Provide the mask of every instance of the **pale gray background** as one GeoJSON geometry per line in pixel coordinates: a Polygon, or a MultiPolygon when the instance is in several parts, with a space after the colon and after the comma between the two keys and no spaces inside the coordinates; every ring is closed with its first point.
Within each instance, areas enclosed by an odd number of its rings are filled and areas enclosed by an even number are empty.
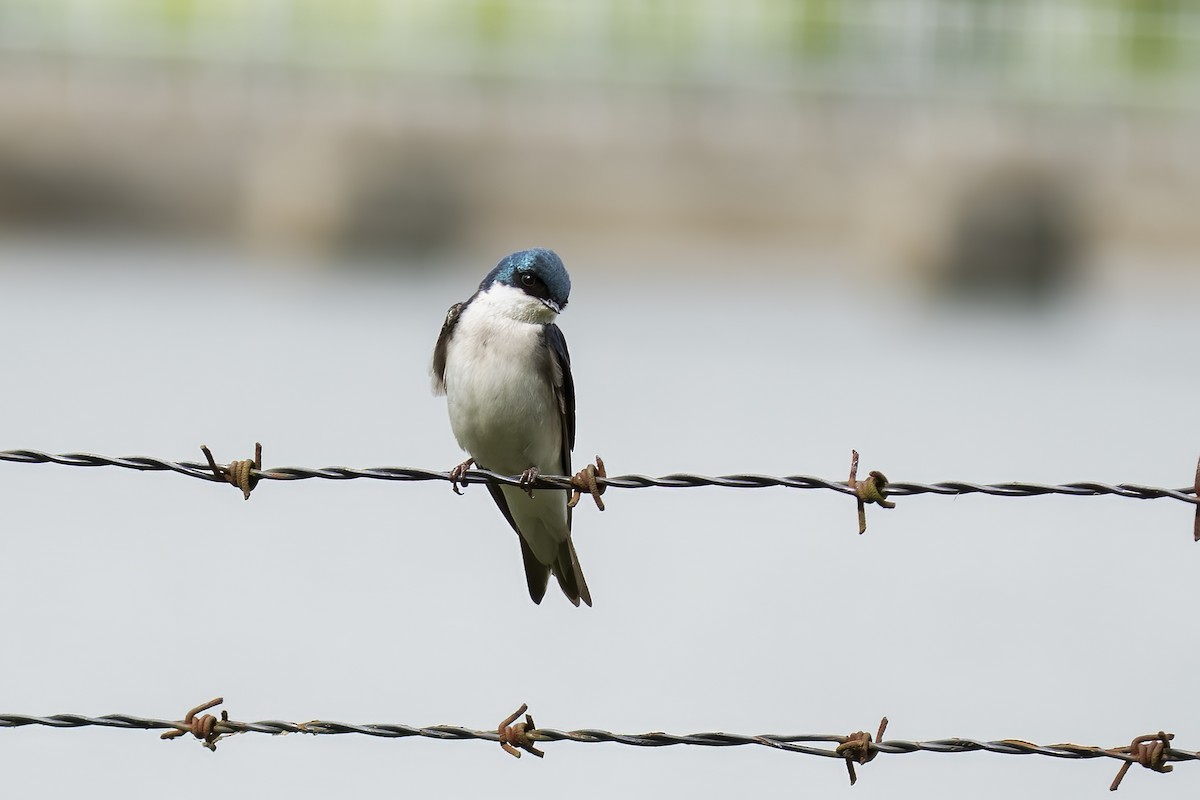
{"type": "MultiPolygon", "coordinates": [[[[507,252],[539,244],[561,252],[575,285],[562,325],[573,354],[579,417],[577,464],[600,452],[615,473],[804,473],[844,480],[852,447],[895,480],[1190,483],[1197,455],[1197,254],[1200,250],[1200,17],[1190,3],[1135,0],[745,0],[735,3],[520,0],[203,0],[0,0],[0,447],[198,460],[204,442],[225,462],[264,444],[266,465],[451,467],[462,459],[427,371],[442,316],[507,252]],[[1060,290],[1022,303],[1022,270],[1067,275],[1060,290]],[[954,293],[954,276],[979,279],[974,296],[954,293]]],[[[631,732],[850,733],[890,716],[892,738],[970,737],[1117,746],[1161,728],[1200,748],[1193,625],[1200,547],[1191,541],[1192,506],[1116,498],[903,497],[858,537],[853,500],[830,492],[716,489],[611,491],[603,515],[584,501],[574,535],[597,606],[574,610],[553,588],[540,608],[527,600],[516,542],[483,488],[367,481],[263,484],[248,503],[233,488],[168,474],[0,463],[0,712],[173,717],[221,693],[233,718],[450,724],[489,729],[524,701],[542,726],[631,732]]],[[[880,756],[850,791],[842,763],[767,750],[548,744],[546,760],[512,759],[492,743],[240,735],[210,754],[192,739],[162,743],[152,731],[0,729],[0,795],[16,797],[572,797],[1105,797],[1118,763],[979,754],[880,756]]],[[[1195,796],[1200,766],[1182,764],[1171,776],[1132,771],[1122,798],[1195,796]]]]}
{"type": "MultiPolygon", "coordinates": [[[[444,483],[316,482],[262,485],[247,503],[231,488],[167,474],[4,464],[3,709],[177,717],[190,705],[222,693],[234,718],[462,724],[486,729],[524,701],[542,725],[567,729],[847,733],[889,716],[895,738],[1009,737],[1113,746],[1162,727],[1192,747],[1199,707],[1186,683],[1198,660],[1185,620],[1196,595],[1189,508],[1175,502],[1095,498],[900,498],[896,511],[871,510],[868,534],[856,536],[852,501],[829,493],[776,490],[611,490],[605,514],[585,505],[575,517],[578,547],[597,606],[576,610],[554,591],[536,608],[525,595],[517,547],[483,489],[455,498],[444,483]]],[[[827,281],[711,269],[696,279],[643,272],[635,253],[621,271],[565,252],[575,291],[561,322],[572,348],[579,401],[579,456],[600,452],[616,472],[801,472],[843,478],[851,446],[896,480],[1120,480],[1182,486],[1194,467],[1196,375],[1185,359],[1194,324],[1191,295],[1086,296],[1054,315],[1019,319],[938,311],[911,298],[860,296],[827,281]],[[865,363],[851,344],[880,338],[883,352],[865,363]]],[[[427,378],[428,357],[446,305],[467,295],[487,264],[446,270],[433,279],[272,275],[222,257],[135,251],[107,270],[103,252],[6,247],[3,431],[6,446],[197,459],[201,441],[229,460],[262,440],[268,465],[450,465],[461,458],[427,378]]],[[[842,764],[755,748],[638,750],[612,745],[549,745],[546,760],[511,759],[490,743],[239,736],[210,754],[193,741],[159,742],[154,733],[26,728],[0,733],[11,796],[207,796],[212,790],[304,797],[409,793],[543,797],[845,793],[842,764]]],[[[882,756],[863,770],[855,796],[1102,795],[1117,763],[1003,757],[995,754],[882,756]]],[[[1169,777],[1134,771],[1121,791],[1130,797],[1190,797],[1200,777],[1185,765],[1169,777]]]]}

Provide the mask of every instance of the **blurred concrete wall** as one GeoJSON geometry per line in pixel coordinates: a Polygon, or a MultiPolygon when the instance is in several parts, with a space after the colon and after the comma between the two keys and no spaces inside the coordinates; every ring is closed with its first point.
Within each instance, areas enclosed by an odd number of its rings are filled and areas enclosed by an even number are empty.
{"type": "Polygon", "coordinates": [[[621,263],[634,248],[717,262],[733,257],[782,268],[857,269],[879,274],[973,280],[1014,261],[1049,271],[1135,260],[1149,268],[1188,268],[1199,245],[1200,15],[1189,4],[900,0],[856,3],[768,0],[740,3],[367,2],[331,4],[285,0],[250,2],[0,0],[0,232],[80,232],[203,238],[318,258],[348,251],[377,258],[497,253],[533,241],[588,247],[621,263]]]}

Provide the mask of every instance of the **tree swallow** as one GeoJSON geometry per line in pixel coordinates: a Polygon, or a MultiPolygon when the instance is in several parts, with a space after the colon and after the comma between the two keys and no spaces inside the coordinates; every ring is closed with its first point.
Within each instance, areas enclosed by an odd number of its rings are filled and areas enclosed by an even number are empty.
{"type": "Polygon", "coordinates": [[[575,394],[565,336],[553,322],[568,303],[570,278],[559,257],[552,250],[537,248],[511,254],[498,263],[468,300],[450,307],[433,353],[434,393],[446,395],[451,428],[460,446],[472,456],[452,473],[458,477],[473,464],[505,475],[522,474],[522,487],[487,485],[492,498],[519,538],[529,594],[536,605],[542,601],[551,573],[573,605],[593,603],[571,539],[572,515],[566,490],[539,490],[536,495],[528,487],[540,472],[569,476],[575,436],[575,394]]]}

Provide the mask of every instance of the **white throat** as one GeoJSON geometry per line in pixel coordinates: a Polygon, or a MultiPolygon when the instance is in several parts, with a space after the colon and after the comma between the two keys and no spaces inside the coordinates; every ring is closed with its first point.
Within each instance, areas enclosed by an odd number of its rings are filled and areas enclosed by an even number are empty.
{"type": "Polygon", "coordinates": [[[553,323],[558,314],[538,298],[529,295],[517,288],[505,284],[495,283],[472,300],[471,306],[477,308],[480,313],[505,317],[517,321],[540,325],[553,323]]]}

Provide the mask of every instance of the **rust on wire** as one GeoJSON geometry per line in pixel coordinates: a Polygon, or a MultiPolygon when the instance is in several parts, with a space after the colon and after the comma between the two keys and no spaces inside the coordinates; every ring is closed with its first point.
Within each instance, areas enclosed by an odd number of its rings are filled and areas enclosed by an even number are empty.
{"type": "Polygon", "coordinates": [[[211,471],[217,479],[226,481],[242,491],[244,499],[248,500],[252,491],[257,485],[260,479],[259,473],[262,469],[262,443],[255,442],[255,459],[246,459],[232,462],[225,466],[218,465],[207,445],[201,445],[201,449],[207,460],[211,471]]]}
{"type": "Polygon", "coordinates": [[[474,740],[500,743],[505,751],[518,758],[524,750],[541,758],[544,754],[535,744],[568,741],[584,744],[610,743],[633,747],[695,746],[705,748],[726,748],[732,746],[758,746],[793,754],[840,760],[846,763],[852,783],[856,778],[854,767],[868,763],[880,754],[891,756],[922,752],[939,754],[983,752],[1014,756],[1037,756],[1074,760],[1113,759],[1124,763],[1112,786],[1115,790],[1133,762],[1159,772],[1171,771],[1172,763],[1200,761],[1200,752],[1170,747],[1173,734],[1162,732],[1137,738],[1127,747],[1109,748],[1069,743],[1042,745],[1017,739],[985,741],[958,737],[920,741],[883,739],[888,720],[882,720],[874,739],[862,730],[848,736],[819,733],[789,734],[742,734],[719,731],[679,734],[659,730],[647,733],[617,733],[599,729],[561,730],[536,727],[524,704],[495,728],[479,730],[445,724],[423,727],[402,723],[355,724],[328,720],[312,720],[301,723],[272,719],[250,722],[229,720],[226,711],[218,719],[203,712],[222,702],[221,697],[190,710],[182,721],[113,714],[97,717],[75,714],[31,715],[0,712],[0,730],[38,725],[55,729],[98,727],[121,730],[157,730],[166,740],[190,733],[212,750],[219,739],[237,732],[276,736],[292,733],[316,735],[357,735],[390,739],[424,738],[443,742],[474,740]]]}
{"type": "Polygon", "coordinates": [[[895,507],[895,503],[886,499],[886,491],[888,484],[887,478],[880,471],[871,471],[866,479],[860,483],[857,479],[857,473],[859,462],[859,454],[857,450],[852,450],[852,456],[848,485],[857,498],[857,507],[859,530],[860,535],[865,533],[867,526],[865,505],[869,503],[875,503],[886,509],[891,509],[895,507]]]}
{"type": "Polygon", "coordinates": [[[202,742],[204,747],[215,752],[217,742],[221,739],[230,734],[219,729],[219,723],[228,723],[228,712],[222,709],[220,719],[210,714],[197,715],[224,702],[222,697],[217,697],[188,711],[177,729],[166,731],[159,737],[165,740],[179,737],[190,733],[202,742]]]}
{"type": "MultiPolygon", "coordinates": [[[[1197,505],[1195,510],[1194,525],[1194,541],[1200,541],[1200,505],[1197,505]]],[[[1194,482],[1194,490],[1196,498],[1200,498],[1200,461],[1198,459],[1194,482]]]]}
{"type": "Polygon", "coordinates": [[[529,752],[539,758],[544,758],[544,752],[540,750],[534,745],[530,735],[536,730],[536,726],[531,715],[527,714],[528,706],[523,703],[518,709],[499,724],[497,731],[501,747],[508,753],[517,758],[521,757],[520,749],[529,752]],[[525,713],[525,721],[517,724],[516,720],[525,713]]]}
{"type": "Polygon", "coordinates": [[[594,464],[589,464],[573,476],[571,480],[573,488],[568,504],[568,508],[574,508],[578,503],[583,493],[590,493],[599,511],[605,511],[605,506],[601,497],[608,485],[598,483],[598,479],[602,480],[608,477],[603,459],[597,454],[594,464]]]}
{"type": "Polygon", "coordinates": [[[855,764],[864,765],[874,759],[879,752],[873,742],[881,742],[888,725],[888,720],[886,716],[881,719],[874,741],[870,733],[863,731],[858,731],[851,734],[838,744],[835,750],[836,754],[844,758],[848,773],[850,783],[853,787],[857,780],[855,764]]]}
{"type": "Polygon", "coordinates": [[[1157,733],[1134,737],[1129,747],[1118,748],[1111,752],[1123,754],[1127,753],[1131,758],[1123,763],[1108,789],[1116,792],[1133,762],[1144,767],[1160,773],[1167,773],[1173,771],[1173,766],[1166,761],[1174,734],[1161,731],[1157,733]]]}

